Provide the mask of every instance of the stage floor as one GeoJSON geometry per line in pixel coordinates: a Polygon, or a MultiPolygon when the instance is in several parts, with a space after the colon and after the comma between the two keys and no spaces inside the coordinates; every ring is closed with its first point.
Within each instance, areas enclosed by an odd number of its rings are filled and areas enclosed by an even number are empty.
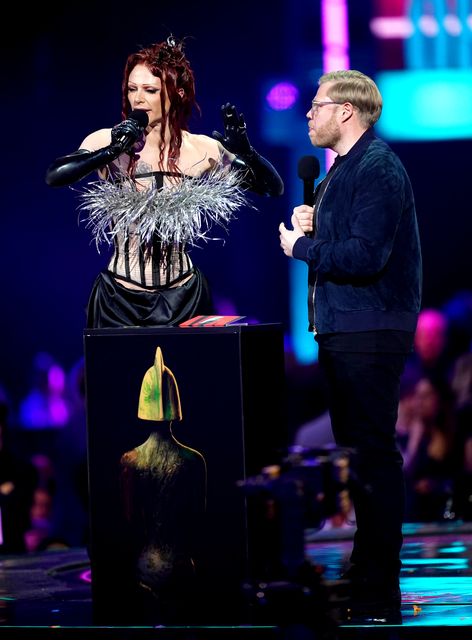
{"type": "MultiPolygon", "coordinates": [[[[185,640],[265,639],[304,640],[308,639],[379,638],[397,639],[414,638],[449,640],[456,638],[472,638],[472,524],[451,522],[427,525],[405,524],[405,539],[402,558],[403,566],[401,579],[402,595],[401,618],[394,621],[369,618],[338,623],[328,630],[324,626],[291,624],[282,628],[276,624],[257,624],[246,626],[165,627],[161,626],[98,626],[93,623],[89,562],[86,549],[62,549],[18,556],[0,556],[0,640],[55,638],[128,640],[154,638],[185,640]]],[[[326,585],[335,579],[349,556],[353,531],[346,528],[320,532],[307,531],[307,556],[311,563],[323,568],[326,585]]]]}

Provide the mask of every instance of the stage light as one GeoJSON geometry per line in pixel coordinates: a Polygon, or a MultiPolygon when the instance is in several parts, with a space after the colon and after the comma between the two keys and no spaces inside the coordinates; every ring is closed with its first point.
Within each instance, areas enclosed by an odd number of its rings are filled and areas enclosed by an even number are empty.
{"type": "Polygon", "coordinates": [[[287,82],[277,82],[269,91],[266,96],[267,103],[274,111],[281,111],[291,109],[297,101],[299,96],[299,92],[297,88],[293,83],[287,82]]]}
{"type": "Polygon", "coordinates": [[[384,100],[384,106],[381,117],[376,127],[378,134],[388,140],[420,141],[462,139],[472,137],[472,110],[463,107],[470,104],[472,100],[472,71],[465,69],[425,69],[420,70],[385,71],[378,74],[376,79],[384,100]]]}

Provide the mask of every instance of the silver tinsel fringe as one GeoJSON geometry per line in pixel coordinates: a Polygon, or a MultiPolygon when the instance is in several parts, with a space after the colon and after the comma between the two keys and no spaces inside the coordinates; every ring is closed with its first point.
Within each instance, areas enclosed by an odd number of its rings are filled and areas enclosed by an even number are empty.
{"type": "Polygon", "coordinates": [[[97,247],[103,243],[112,244],[115,236],[123,236],[126,240],[129,235],[138,236],[141,244],[149,246],[155,233],[163,244],[186,243],[194,246],[199,241],[209,239],[209,232],[215,224],[227,230],[227,225],[235,216],[236,211],[243,206],[256,209],[248,200],[246,193],[241,186],[243,177],[240,172],[217,168],[199,177],[183,176],[181,180],[160,190],[156,188],[154,181],[149,189],[138,190],[136,183],[127,176],[117,181],[100,180],[90,183],[79,195],[80,202],[79,211],[85,212],[85,216],[81,215],[80,220],[86,222],[86,228],[90,228],[97,247]]]}

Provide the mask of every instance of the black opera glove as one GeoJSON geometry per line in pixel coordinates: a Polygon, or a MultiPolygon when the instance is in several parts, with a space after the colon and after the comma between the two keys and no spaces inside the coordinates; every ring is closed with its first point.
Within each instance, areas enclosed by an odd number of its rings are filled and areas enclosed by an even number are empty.
{"type": "Polygon", "coordinates": [[[221,110],[223,121],[224,131],[224,135],[214,130],[212,136],[217,140],[230,152],[243,158],[251,155],[254,151],[248,139],[246,123],[243,114],[238,112],[235,106],[228,103],[221,106],[221,110]]]}
{"type": "Polygon", "coordinates": [[[113,148],[113,144],[95,151],[91,151],[80,149],[73,153],[58,158],[51,164],[47,170],[45,179],[47,184],[54,187],[65,186],[72,184],[85,177],[94,171],[103,168],[115,159],[121,152],[119,148],[113,148]]]}
{"type": "Polygon", "coordinates": [[[142,136],[143,129],[137,121],[132,119],[127,119],[114,126],[111,130],[111,146],[116,149],[120,149],[123,152],[129,150],[142,136]]]}
{"type": "Polygon", "coordinates": [[[243,114],[238,112],[234,105],[227,103],[221,107],[224,127],[224,135],[214,131],[212,135],[226,149],[235,156],[231,168],[242,172],[244,177],[243,182],[244,187],[261,195],[268,196],[279,196],[283,194],[284,188],[282,179],[271,163],[257,152],[251,145],[248,138],[245,120],[243,114]]]}

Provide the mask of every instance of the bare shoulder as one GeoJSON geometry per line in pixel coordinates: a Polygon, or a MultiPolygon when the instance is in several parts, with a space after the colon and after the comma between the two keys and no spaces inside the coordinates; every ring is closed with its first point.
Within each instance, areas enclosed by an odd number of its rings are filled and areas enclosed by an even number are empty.
{"type": "Polygon", "coordinates": [[[94,151],[103,148],[111,143],[111,129],[109,128],[98,130],[90,134],[84,139],[80,145],[80,148],[90,151],[94,151]]]}
{"type": "Polygon", "coordinates": [[[214,163],[225,165],[230,164],[234,158],[233,154],[229,153],[217,140],[209,136],[202,134],[193,134],[186,132],[182,146],[190,156],[199,161],[205,160],[208,169],[216,164],[214,163]]]}
{"type": "Polygon", "coordinates": [[[187,132],[185,137],[185,141],[188,146],[198,151],[203,151],[210,154],[214,157],[217,158],[220,152],[218,143],[215,139],[203,134],[192,134],[187,132]]]}

